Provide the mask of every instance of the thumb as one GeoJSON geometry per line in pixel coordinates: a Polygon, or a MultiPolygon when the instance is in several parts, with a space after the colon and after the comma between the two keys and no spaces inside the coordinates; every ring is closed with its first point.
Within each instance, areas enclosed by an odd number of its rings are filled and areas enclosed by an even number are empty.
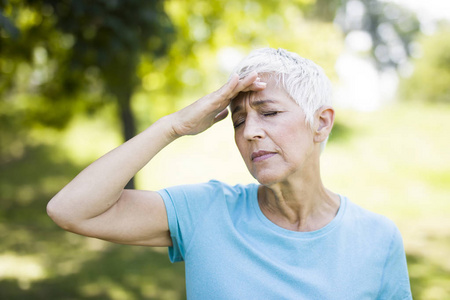
{"type": "Polygon", "coordinates": [[[216,123],[226,118],[228,114],[228,109],[226,108],[223,110],[215,116],[214,121],[214,123],[216,123]]]}

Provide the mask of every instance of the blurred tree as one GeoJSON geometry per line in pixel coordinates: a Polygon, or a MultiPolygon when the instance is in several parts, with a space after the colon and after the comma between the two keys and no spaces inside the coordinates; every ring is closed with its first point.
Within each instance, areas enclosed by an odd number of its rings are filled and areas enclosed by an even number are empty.
{"type": "MultiPolygon", "coordinates": [[[[102,104],[101,95],[105,93],[117,102],[123,127],[123,136],[126,141],[135,135],[136,129],[134,118],[131,108],[131,97],[139,82],[136,71],[143,54],[153,58],[163,55],[167,50],[173,35],[173,27],[164,10],[163,1],[111,1],[105,0],[89,1],[85,0],[77,1],[71,0],[9,1],[3,0],[0,5],[3,12],[0,16],[2,27],[0,52],[3,76],[0,80],[0,92],[2,96],[2,103],[9,100],[8,94],[15,93],[14,98],[24,90],[36,97],[27,97],[35,101],[27,106],[28,121],[37,122],[56,127],[63,127],[73,114],[81,109],[94,109],[102,104]]],[[[128,187],[134,186],[131,181],[128,187]]]]}
{"type": "Polygon", "coordinates": [[[423,101],[431,103],[435,103],[442,102],[450,104],[450,91],[449,87],[450,79],[450,24],[444,24],[437,32],[432,35],[422,35],[418,42],[420,46],[421,55],[414,59],[414,70],[411,77],[403,79],[400,86],[400,94],[402,99],[423,101]]]}
{"type": "Polygon", "coordinates": [[[374,58],[377,66],[381,69],[392,67],[397,68],[402,68],[406,66],[411,55],[413,42],[417,34],[420,30],[420,24],[415,14],[403,7],[389,1],[371,0],[336,0],[330,1],[322,0],[318,0],[318,7],[327,7],[327,10],[320,9],[316,10],[319,17],[328,18],[335,16],[335,21],[343,31],[346,36],[349,43],[353,43],[354,39],[359,39],[356,43],[366,42],[368,45],[370,55],[374,58]],[[336,9],[336,14],[332,14],[333,8],[336,9]]]}

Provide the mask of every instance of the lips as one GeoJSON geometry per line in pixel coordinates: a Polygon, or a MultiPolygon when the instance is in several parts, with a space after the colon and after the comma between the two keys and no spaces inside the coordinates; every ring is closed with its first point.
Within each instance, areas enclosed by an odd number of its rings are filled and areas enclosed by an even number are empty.
{"type": "Polygon", "coordinates": [[[257,162],[257,161],[261,161],[269,158],[275,155],[276,153],[277,152],[272,152],[260,150],[261,151],[253,152],[251,156],[252,161],[257,162]]]}

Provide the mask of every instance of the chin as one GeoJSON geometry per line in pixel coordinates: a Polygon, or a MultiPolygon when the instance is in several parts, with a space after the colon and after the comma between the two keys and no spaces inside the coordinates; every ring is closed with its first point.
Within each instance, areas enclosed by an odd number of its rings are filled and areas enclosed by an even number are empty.
{"type": "Polygon", "coordinates": [[[253,176],[261,185],[268,186],[275,184],[282,181],[284,177],[279,175],[280,174],[274,174],[274,172],[261,172],[257,174],[252,174],[253,176]]]}

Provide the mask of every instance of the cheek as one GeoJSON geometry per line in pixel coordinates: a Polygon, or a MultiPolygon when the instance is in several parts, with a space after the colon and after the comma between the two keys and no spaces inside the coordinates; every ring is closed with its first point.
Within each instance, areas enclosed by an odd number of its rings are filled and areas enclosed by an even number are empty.
{"type": "Polygon", "coordinates": [[[302,155],[313,143],[313,137],[310,131],[305,128],[301,126],[289,124],[284,127],[283,130],[278,133],[278,138],[276,139],[280,142],[279,146],[287,153],[285,154],[293,157],[297,157],[302,155]]]}
{"type": "Polygon", "coordinates": [[[238,136],[240,135],[235,134],[235,143],[237,147],[239,152],[240,152],[241,156],[245,157],[244,150],[245,152],[245,143],[243,143],[242,139],[238,136]]]}

